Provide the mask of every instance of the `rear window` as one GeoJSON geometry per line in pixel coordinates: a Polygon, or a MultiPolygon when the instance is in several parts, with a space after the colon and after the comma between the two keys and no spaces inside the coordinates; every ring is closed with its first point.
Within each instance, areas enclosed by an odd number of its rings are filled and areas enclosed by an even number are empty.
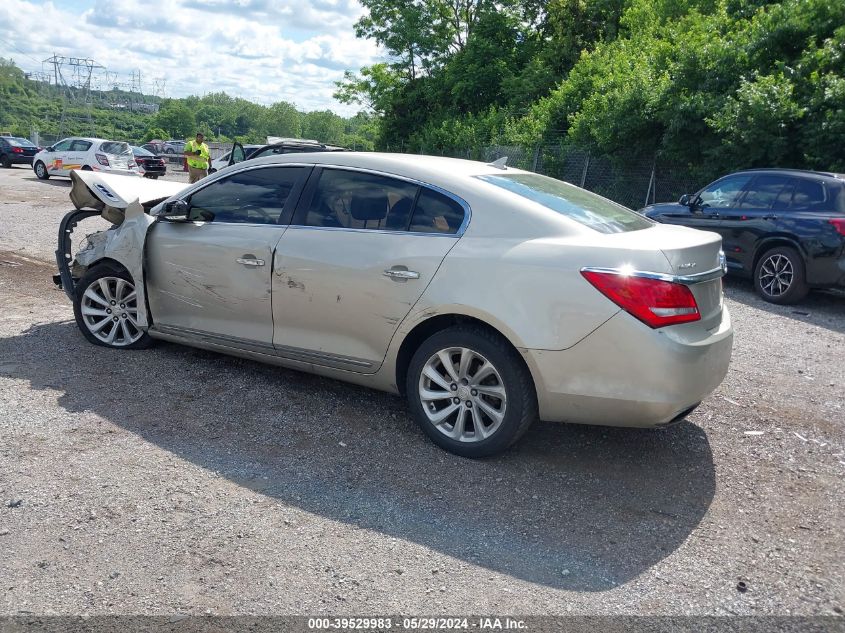
{"type": "Polygon", "coordinates": [[[512,192],[557,212],[566,217],[601,233],[618,233],[645,229],[655,225],[652,221],[618,204],[570,184],[538,174],[478,175],[479,179],[512,192]]]}
{"type": "Polygon", "coordinates": [[[120,156],[121,155],[132,155],[130,147],[126,142],[116,142],[108,141],[101,144],[100,149],[103,153],[120,156]]]}
{"type": "Polygon", "coordinates": [[[35,145],[26,139],[14,137],[3,137],[11,146],[16,147],[25,147],[29,148],[36,147],[35,145]]]}

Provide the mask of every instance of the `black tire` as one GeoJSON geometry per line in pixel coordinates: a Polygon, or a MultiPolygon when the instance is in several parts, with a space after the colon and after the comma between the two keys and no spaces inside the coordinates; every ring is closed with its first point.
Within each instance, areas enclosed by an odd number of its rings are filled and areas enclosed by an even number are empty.
{"type": "Polygon", "coordinates": [[[778,246],[767,251],[759,258],[754,271],[754,283],[756,291],[765,301],[777,304],[792,304],[802,300],[809,293],[809,287],[806,282],[805,265],[802,257],[796,249],[786,246],[778,246]]]}
{"type": "Polygon", "coordinates": [[[7,168],[7,169],[12,167],[12,163],[10,159],[7,155],[3,154],[0,158],[0,164],[3,168],[7,168]]]}
{"type": "Polygon", "coordinates": [[[166,148],[165,151],[165,153],[170,154],[175,154],[175,150],[172,148],[166,148]]]}
{"type": "Polygon", "coordinates": [[[213,168],[209,168],[208,172],[209,174],[210,175],[214,173],[216,173],[217,169],[213,168]]]}
{"type": "Polygon", "coordinates": [[[37,161],[33,168],[36,175],[38,179],[45,180],[49,179],[50,175],[44,163],[40,161],[37,161]]]}
{"type": "MultiPolygon", "coordinates": [[[[129,312],[134,308],[137,313],[137,305],[130,301],[126,304],[111,303],[111,306],[95,303],[86,298],[86,291],[93,285],[103,279],[109,288],[115,279],[120,279],[129,283],[134,289],[134,282],[132,278],[126,271],[107,264],[100,264],[90,268],[77,284],[74,299],[74,313],[77,325],[85,338],[93,344],[115,349],[125,349],[132,350],[149,348],[154,341],[146,332],[134,327],[130,319],[124,329],[119,328],[117,324],[123,315],[122,305],[126,305],[129,312]],[[117,319],[114,325],[107,324],[99,331],[107,338],[112,329],[116,330],[114,341],[110,343],[94,333],[83,315],[83,309],[87,307],[96,307],[105,311],[115,309],[115,315],[110,318],[113,322],[117,319]],[[142,332],[141,336],[130,343],[123,335],[126,331],[132,332],[132,337],[138,332],[142,332]]],[[[108,322],[110,317],[104,317],[108,322]]]]}
{"type": "MultiPolygon", "coordinates": [[[[500,453],[516,442],[539,416],[535,389],[531,376],[522,359],[511,345],[494,331],[482,327],[466,325],[451,327],[436,333],[423,342],[414,354],[410,362],[405,387],[411,413],[417,423],[430,439],[441,448],[460,456],[472,458],[488,457],[500,453]],[[471,441],[461,441],[450,437],[429,419],[419,392],[423,379],[423,371],[438,352],[451,348],[465,348],[489,361],[498,373],[506,398],[498,402],[504,406],[504,416],[496,429],[487,438],[471,441]]],[[[471,397],[464,392],[467,401],[459,401],[456,416],[471,397]]],[[[449,406],[450,398],[440,399],[444,410],[449,406]]],[[[478,416],[482,415],[482,409],[477,406],[478,416]]],[[[429,402],[429,407],[437,407],[435,403],[429,402]]],[[[475,427],[474,416],[470,425],[475,427]]],[[[430,411],[435,414],[438,409],[434,408],[430,411]]],[[[482,394],[474,399],[486,397],[482,394]]],[[[485,420],[492,422],[492,417],[485,420]]],[[[453,429],[458,428],[453,422],[453,429]]]]}
{"type": "Polygon", "coordinates": [[[157,174],[150,175],[150,178],[153,179],[158,179],[159,177],[159,175],[158,174],[157,174]]]}
{"type": "Polygon", "coordinates": [[[81,169],[84,171],[93,171],[92,167],[88,165],[84,165],[81,169]]]}

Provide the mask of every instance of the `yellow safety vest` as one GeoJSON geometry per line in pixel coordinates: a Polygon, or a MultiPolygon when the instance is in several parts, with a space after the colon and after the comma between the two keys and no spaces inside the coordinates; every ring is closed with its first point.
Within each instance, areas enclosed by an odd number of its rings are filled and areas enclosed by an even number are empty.
{"type": "Polygon", "coordinates": [[[185,146],[187,151],[191,153],[200,150],[201,154],[199,156],[193,155],[188,157],[187,160],[188,165],[196,169],[207,169],[208,167],[210,156],[209,149],[205,143],[197,144],[195,140],[190,140],[185,146]]]}

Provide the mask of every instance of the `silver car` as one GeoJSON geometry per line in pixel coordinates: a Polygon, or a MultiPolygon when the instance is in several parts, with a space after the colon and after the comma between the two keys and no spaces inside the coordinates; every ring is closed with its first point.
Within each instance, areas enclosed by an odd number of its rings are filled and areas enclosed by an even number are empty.
{"type": "Polygon", "coordinates": [[[733,333],[720,285],[726,268],[719,235],[678,226],[662,225],[573,185],[503,165],[424,156],[349,152],[274,156],[233,165],[191,186],[74,171],[71,196],[78,210],[67,215],[60,228],[59,281],[72,299],[78,326],[89,342],[113,348],[139,349],[161,339],[272,363],[406,395],[412,415],[433,442],[453,453],[474,458],[496,454],[514,443],[535,420],[636,427],[660,427],[682,419],[722,382],[730,361],[733,333]],[[115,224],[111,229],[88,237],[85,250],[70,254],[72,228],[86,215],[101,215],[115,224]]]}

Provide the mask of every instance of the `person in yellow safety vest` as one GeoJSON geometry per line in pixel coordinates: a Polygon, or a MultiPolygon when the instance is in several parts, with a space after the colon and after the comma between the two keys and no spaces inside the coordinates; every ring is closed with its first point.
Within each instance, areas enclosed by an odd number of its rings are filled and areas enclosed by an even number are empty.
{"type": "Polygon", "coordinates": [[[194,183],[207,175],[210,162],[210,154],[208,146],[204,142],[204,135],[198,132],[195,139],[186,143],[183,153],[187,160],[189,172],[189,183],[194,183]]]}

